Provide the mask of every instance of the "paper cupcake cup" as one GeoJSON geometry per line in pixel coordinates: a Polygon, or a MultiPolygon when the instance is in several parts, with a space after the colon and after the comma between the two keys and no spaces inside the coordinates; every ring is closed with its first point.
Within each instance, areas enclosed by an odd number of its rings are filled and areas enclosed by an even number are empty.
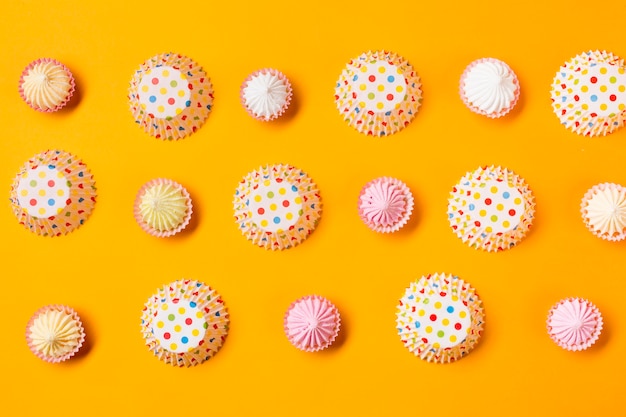
{"type": "Polygon", "coordinates": [[[142,186],[137,194],[134,204],[134,217],[141,228],[150,235],[158,237],[170,237],[184,230],[189,223],[193,212],[192,201],[188,191],[180,184],[172,180],[163,178],[158,178],[148,182],[142,186]]]}
{"type": "Polygon", "coordinates": [[[580,135],[592,137],[610,134],[623,126],[626,119],[626,68],[623,60],[609,52],[596,50],[580,54],[563,64],[554,77],[551,89],[552,108],[563,126],[580,135]]]}
{"type": "Polygon", "coordinates": [[[283,322],[285,334],[292,345],[301,350],[309,352],[314,352],[328,348],[335,340],[339,332],[341,323],[340,315],[335,305],[325,298],[317,295],[310,295],[301,298],[293,302],[289,307],[284,317],[284,322],[283,322]]]}
{"type": "Polygon", "coordinates": [[[400,300],[396,313],[396,321],[398,333],[402,342],[409,351],[424,360],[436,363],[451,363],[467,355],[475,346],[481,337],[484,325],[484,314],[481,301],[473,288],[459,277],[448,274],[429,274],[411,283],[400,300]]]}
{"type": "Polygon", "coordinates": [[[83,162],[71,154],[60,150],[48,150],[33,157],[22,167],[15,178],[11,188],[10,199],[12,210],[20,224],[38,235],[47,236],[60,236],[68,233],[82,225],[89,216],[95,204],[96,198],[96,189],[93,176],[83,162]]]}
{"type": "Polygon", "coordinates": [[[518,78],[511,68],[503,61],[493,58],[483,58],[472,62],[465,68],[460,80],[460,95],[463,102],[471,111],[492,118],[499,118],[510,112],[518,102],[520,91],[518,78]]]}
{"type": "Polygon", "coordinates": [[[26,341],[31,352],[44,361],[51,363],[57,363],[65,361],[71,358],[79,351],[83,344],[85,339],[85,332],[81,321],[76,311],[67,306],[61,305],[49,305],[41,308],[31,317],[26,327],[26,341]]]}
{"type": "Polygon", "coordinates": [[[533,194],[523,179],[506,168],[491,166],[486,166],[466,174],[452,190],[448,202],[448,219],[453,232],[464,242],[472,248],[493,252],[503,251],[517,245],[526,235],[532,224],[534,218],[535,204],[533,194]]]}
{"type": "Polygon", "coordinates": [[[548,314],[547,323],[547,328],[549,336],[556,344],[564,349],[571,351],[579,351],[587,349],[597,341],[601,333],[603,326],[603,321],[602,316],[597,307],[586,299],[578,298],[568,298],[560,301],[551,308],[548,314]]]}
{"type": "Polygon", "coordinates": [[[199,281],[183,279],[175,281],[158,289],[157,293],[150,297],[144,307],[141,322],[141,330],[147,347],[158,359],[173,366],[186,367],[194,366],[202,363],[214,356],[224,343],[229,327],[229,317],[222,299],[218,293],[209,286],[199,281]]]}
{"type": "Polygon", "coordinates": [[[395,178],[387,177],[381,177],[368,182],[362,189],[359,196],[359,200],[358,209],[361,220],[371,229],[377,232],[384,233],[389,233],[397,231],[407,223],[413,211],[414,201],[411,191],[403,182],[395,178]]]}
{"type": "Polygon", "coordinates": [[[317,186],[303,171],[290,165],[267,165],[249,173],[239,183],[234,198],[234,215],[236,223],[244,236],[255,244],[266,249],[279,250],[291,248],[299,244],[307,238],[317,226],[321,216],[321,197],[317,186]]]}
{"type": "Polygon", "coordinates": [[[612,183],[601,183],[594,186],[587,191],[582,200],[581,205],[582,218],[584,223],[588,230],[598,237],[610,241],[620,241],[626,238],[626,189],[620,185],[612,183]]]}
{"type": "Polygon", "coordinates": [[[209,78],[201,67],[189,58],[180,54],[164,53],[153,57],[143,63],[133,76],[130,85],[129,93],[130,109],[136,123],[143,127],[148,134],[162,140],[178,140],[197,131],[204,123],[212,108],[213,98],[213,88],[209,78]]]}
{"type": "Polygon", "coordinates": [[[19,84],[19,93],[22,99],[32,108],[41,112],[54,112],[59,110],[67,104],[73,95],[75,88],[75,80],[70,70],[63,63],[51,58],[41,58],[30,63],[23,71],[20,77],[19,84]]]}
{"type": "Polygon", "coordinates": [[[243,106],[250,116],[258,120],[265,121],[271,121],[281,116],[288,108],[291,101],[292,93],[292,89],[291,84],[286,76],[278,70],[270,68],[266,68],[254,72],[247,77],[242,84],[240,90],[240,99],[243,106]]]}
{"type": "Polygon", "coordinates": [[[335,88],[335,103],[344,120],[358,131],[365,134],[375,136],[387,136],[397,132],[406,127],[414,118],[422,102],[421,82],[420,78],[408,61],[401,56],[392,52],[384,51],[369,51],[350,61],[340,75],[335,88]]]}

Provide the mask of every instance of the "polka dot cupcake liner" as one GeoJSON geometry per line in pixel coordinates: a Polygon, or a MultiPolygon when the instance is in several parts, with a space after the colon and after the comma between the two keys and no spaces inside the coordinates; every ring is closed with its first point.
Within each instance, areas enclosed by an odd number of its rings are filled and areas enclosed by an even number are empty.
{"type": "Polygon", "coordinates": [[[146,132],[156,138],[164,140],[178,140],[197,131],[204,123],[212,108],[213,98],[213,88],[209,78],[201,67],[189,58],[179,54],[167,53],[154,56],[142,64],[131,80],[129,92],[130,109],[137,124],[143,127],[146,132]]]}
{"type": "Polygon", "coordinates": [[[479,168],[473,172],[468,172],[451,191],[448,203],[448,219],[453,232],[464,242],[473,248],[493,252],[503,251],[516,245],[524,238],[531,226],[534,218],[535,206],[534,198],[530,189],[522,178],[505,168],[491,166],[479,168]]]}
{"type": "Polygon", "coordinates": [[[618,184],[610,183],[602,183],[593,186],[585,194],[581,202],[581,212],[583,221],[588,230],[598,237],[608,241],[620,241],[626,239],[626,188],[618,184]]]}
{"type": "Polygon", "coordinates": [[[346,122],[360,132],[371,136],[387,136],[397,132],[406,127],[414,118],[422,102],[421,79],[406,59],[396,53],[385,51],[369,51],[350,61],[342,72],[335,88],[335,98],[336,106],[346,122]]]}
{"type": "Polygon", "coordinates": [[[156,294],[150,297],[144,307],[141,322],[142,333],[147,347],[157,358],[166,363],[174,366],[185,367],[195,366],[206,361],[216,354],[223,344],[227,335],[229,327],[229,317],[222,299],[218,293],[209,286],[199,281],[185,279],[175,281],[159,289],[156,294]]]}
{"type": "Polygon", "coordinates": [[[307,238],[317,226],[321,216],[321,197],[317,186],[303,171],[290,165],[266,165],[250,173],[244,177],[237,188],[234,199],[234,214],[236,223],[244,236],[255,244],[266,249],[279,250],[291,248],[299,244],[307,238]]]}
{"type": "Polygon", "coordinates": [[[92,211],[96,201],[96,189],[93,176],[82,161],[69,153],[59,150],[48,150],[31,158],[20,170],[15,178],[11,188],[10,200],[12,210],[20,224],[38,235],[47,236],[59,236],[69,233],[83,224],[89,216],[92,211]]]}
{"type": "Polygon", "coordinates": [[[552,108],[560,121],[566,128],[580,135],[592,137],[610,134],[623,126],[626,119],[626,68],[623,60],[609,52],[596,50],[580,54],[563,64],[554,77],[551,89],[552,108]]]}
{"type": "Polygon", "coordinates": [[[185,187],[171,179],[159,178],[150,181],[143,185],[137,194],[134,204],[133,211],[136,222],[148,234],[158,237],[169,237],[179,233],[185,229],[191,220],[193,209],[191,197],[185,187]]]}
{"type": "Polygon", "coordinates": [[[30,63],[23,71],[20,77],[19,84],[19,93],[22,99],[33,109],[42,112],[55,112],[66,106],[75,92],[75,80],[71,71],[63,63],[51,58],[41,58],[30,63]]]}
{"type": "Polygon", "coordinates": [[[398,333],[402,342],[409,351],[424,360],[435,363],[451,363],[467,355],[475,346],[481,337],[484,325],[484,314],[481,301],[473,288],[457,276],[436,273],[427,275],[411,283],[400,300],[396,313],[396,321],[398,333]]]}

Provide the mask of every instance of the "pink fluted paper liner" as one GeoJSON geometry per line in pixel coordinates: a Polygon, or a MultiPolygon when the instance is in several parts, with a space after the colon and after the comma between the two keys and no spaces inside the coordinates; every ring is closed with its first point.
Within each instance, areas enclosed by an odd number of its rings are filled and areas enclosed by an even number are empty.
{"type": "Polygon", "coordinates": [[[62,305],[47,305],[37,310],[30,319],[26,327],[26,341],[31,352],[44,361],[51,363],[59,363],[67,360],[74,356],[79,351],[83,344],[85,339],[85,334],[82,322],[76,311],[70,307],[62,305]],[[78,329],[78,334],[75,339],[71,342],[74,346],[71,350],[64,354],[59,356],[53,356],[47,355],[36,347],[32,338],[32,331],[31,329],[34,323],[40,316],[44,315],[50,311],[59,311],[70,317],[78,329]]]}
{"type": "MultiPolygon", "coordinates": [[[[71,71],[63,63],[51,58],[40,58],[30,63],[23,71],[20,77],[18,90],[21,97],[29,106],[35,110],[48,113],[57,111],[64,107],[69,102],[75,91],[75,80],[71,71]],[[58,71],[62,71],[68,79],[69,88],[64,97],[58,97],[54,105],[50,106],[42,106],[36,103],[36,99],[33,97],[28,97],[24,90],[24,83],[25,79],[33,70],[40,66],[46,64],[53,64],[58,71]]],[[[49,86],[46,88],[53,88],[49,86]]]]}
{"type": "Polygon", "coordinates": [[[292,96],[292,87],[288,78],[281,72],[272,68],[265,68],[254,72],[245,79],[240,88],[240,99],[243,106],[250,116],[258,120],[265,121],[269,121],[274,120],[284,114],[290,104],[292,96]]]}
{"type": "Polygon", "coordinates": [[[387,177],[381,177],[368,182],[362,189],[359,196],[359,204],[358,206],[360,219],[371,229],[377,232],[384,233],[389,233],[397,231],[407,223],[412,213],[414,205],[414,200],[410,189],[401,181],[395,178],[387,177]]]}
{"type": "Polygon", "coordinates": [[[335,340],[339,332],[341,322],[339,313],[336,307],[327,299],[323,297],[315,295],[309,295],[301,298],[293,302],[289,307],[284,318],[284,330],[287,337],[292,345],[301,350],[309,352],[314,352],[328,348],[335,340]]]}
{"type": "Polygon", "coordinates": [[[586,299],[571,297],[560,301],[550,309],[547,320],[547,329],[551,339],[558,345],[564,349],[571,351],[579,351],[587,349],[597,341],[601,333],[603,326],[603,321],[602,316],[597,307],[586,299]]]}
{"type": "MultiPolygon", "coordinates": [[[[192,216],[193,210],[192,201],[190,195],[185,187],[178,183],[170,179],[164,178],[158,178],[149,181],[142,186],[136,196],[133,211],[135,219],[141,228],[150,235],[162,238],[172,236],[184,230],[189,223],[192,216]],[[141,206],[144,195],[156,186],[160,186],[164,185],[173,187],[179,195],[173,197],[185,199],[184,200],[185,210],[177,219],[178,214],[174,213],[163,213],[166,215],[170,215],[176,219],[176,222],[169,228],[161,230],[150,225],[142,213],[141,206]]],[[[156,205],[163,204],[167,199],[172,198],[172,195],[162,197],[162,201],[153,202],[156,205]]]]}

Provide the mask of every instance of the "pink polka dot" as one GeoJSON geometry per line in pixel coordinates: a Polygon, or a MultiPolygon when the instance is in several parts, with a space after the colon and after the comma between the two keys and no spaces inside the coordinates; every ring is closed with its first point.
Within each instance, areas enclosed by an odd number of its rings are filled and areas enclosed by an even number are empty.
{"type": "Polygon", "coordinates": [[[159,79],[157,77],[153,77],[151,81],[153,85],[157,85],[159,83],[159,79]]]}
{"type": "Polygon", "coordinates": [[[49,180],[47,184],[48,184],[49,187],[54,187],[55,185],[55,184],[54,180],[49,180]]]}

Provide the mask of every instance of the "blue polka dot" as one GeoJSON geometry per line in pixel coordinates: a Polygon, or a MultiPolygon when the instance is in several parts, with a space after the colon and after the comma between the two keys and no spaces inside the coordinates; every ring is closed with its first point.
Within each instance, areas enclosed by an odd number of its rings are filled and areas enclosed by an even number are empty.
{"type": "Polygon", "coordinates": [[[51,199],[48,200],[48,204],[49,206],[53,206],[55,204],[55,200],[51,198],[51,199]]]}
{"type": "Polygon", "coordinates": [[[187,100],[189,101],[186,101],[185,105],[187,106],[185,107],[190,107],[191,105],[191,101],[187,100]]]}
{"type": "Polygon", "coordinates": [[[387,77],[387,81],[391,83],[395,81],[395,77],[392,75],[391,75],[387,77]]]}
{"type": "Polygon", "coordinates": [[[294,184],[291,188],[291,189],[293,192],[297,192],[298,189],[297,188],[294,184]]]}
{"type": "Polygon", "coordinates": [[[505,191],[502,195],[502,196],[504,199],[508,199],[510,197],[510,193],[505,191]]]}
{"type": "Polygon", "coordinates": [[[190,307],[195,308],[197,306],[196,302],[191,302],[189,303],[190,307]]]}
{"type": "Polygon", "coordinates": [[[280,222],[280,217],[276,216],[278,217],[274,217],[273,219],[273,223],[275,224],[279,224],[280,222]]]}
{"type": "Polygon", "coordinates": [[[454,307],[452,306],[448,306],[446,310],[449,313],[453,313],[454,311],[454,307]]]}
{"type": "Polygon", "coordinates": [[[475,205],[473,204],[469,204],[469,205],[468,207],[470,211],[473,211],[475,209],[475,205]]]}
{"type": "Polygon", "coordinates": [[[416,321],[415,323],[415,327],[416,329],[420,328],[421,325],[419,321],[416,321]]]}
{"type": "Polygon", "coordinates": [[[597,97],[596,95],[592,95],[591,94],[590,99],[592,102],[596,102],[597,101],[597,97]]]}
{"type": "Polygon", "coordinates": [[[187,344],[189,340],[188,337],[185,336],[181,338],[181,342],[184,344],[187,344]]]}
{"type": "Polygon", "coordinates": [[[453,218],[453,213],[448,213],[448,217],[451,218],[453,218]]]}
{"type": "Polygon", "coordinates": [[[358,79],[358,75],[354,75],[353,80],[353,81],[357,81],[358,79]]]}
{"type": "Polygon", "coordinates": [[[149,101],[152,103],[155,103],[156,101],[156,96],[153,95],[149,97],[149,101]]]}

